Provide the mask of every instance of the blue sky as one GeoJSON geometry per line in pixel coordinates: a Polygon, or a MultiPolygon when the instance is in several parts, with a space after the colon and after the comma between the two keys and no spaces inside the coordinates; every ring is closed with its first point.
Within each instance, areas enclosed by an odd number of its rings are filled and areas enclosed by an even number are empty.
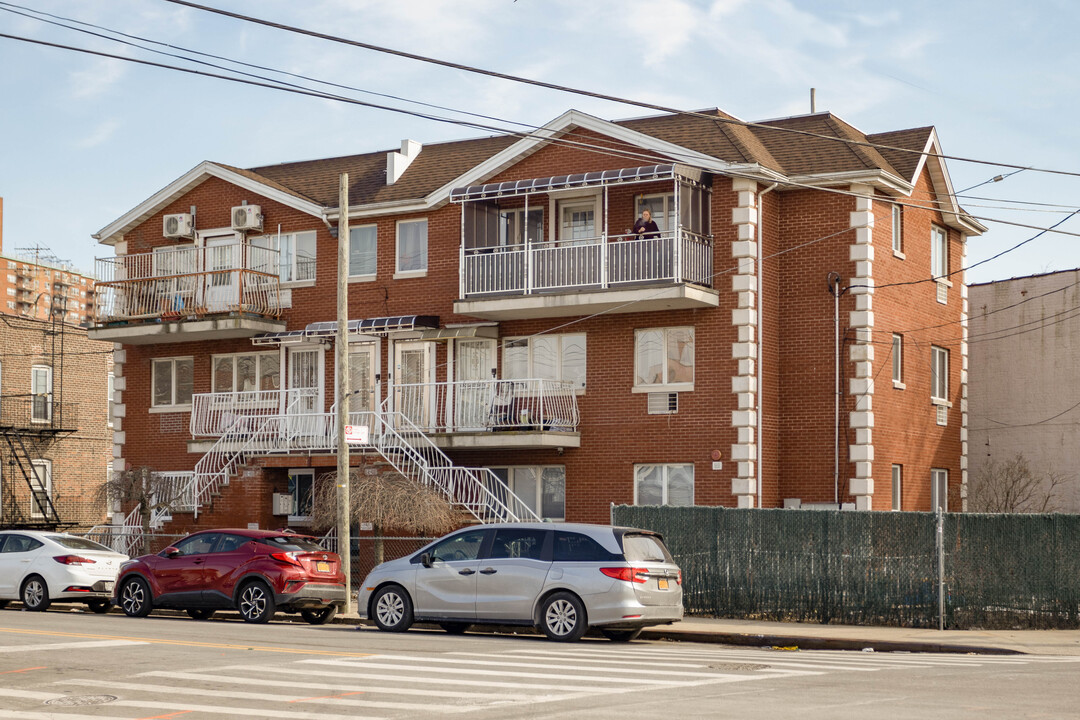
{"type": "MultiPolygon", "coordinates": [[[[686,109],[717,107],[748,121],[808,113],[810,87],[816,88],[818,110],[829,110],[867,133],[935,125],[946,155],[1080,173],[1080,125],[1075,120],[1080,79],[1076,29],[1080,24],[1080,4],[1063,0],[887,3],[839,0],[462,0],[203,0],[210,5],[375,44],[550,82],[686,109]]],[[[395,148],[407,137],[426,143],[488,134],[474,129],[0,39],[0,196],[4,197],[4,252],[39,245],[86,271],[111,250],[89,236],[200,162],[213,160],[242,167],[395,148]]],[[[608,119],[646,115],[641,109],[497,80],[298,36],[154,0],[14,0],[17,4],[172,44],[362,88],[540,126],[571,107],[608,119]]],[[[976,263],[1031,237],[1038,231],[991,222],[990,218],[1046,228],[1080,206],[1080,177],[1027,170],[973,191],[961,203],[991,229],[969,244],[968,263],[976,263]]],[[[969,283],[1080,267],[1080,236],[1044,235],[1018,250],[969,271],[969,283]]],[[[176,64],[180,62],[0,11],[0,32],[176,64]]],[[[1012,170],[953,160],[948,165],[958,191],[1012,170]]],[[[1060,230],[1080,234],[1080,216],[1062,223],[1060,230]]]]}

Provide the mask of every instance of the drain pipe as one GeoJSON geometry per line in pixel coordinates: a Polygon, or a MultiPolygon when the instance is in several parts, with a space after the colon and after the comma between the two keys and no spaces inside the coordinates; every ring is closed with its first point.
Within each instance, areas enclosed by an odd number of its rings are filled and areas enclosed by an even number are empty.
{"type": "Polygon", "coordinates": [[[840,369],[841,365],[840,348],[839,301],[840,297],[847,289],[840,286],[840,274],[836,272],[830,272],[827,277],[828,291],[834,298],[834,354],[835,358],[834,401],[834,502],[839,510],[839,467],[840,445],[839,441],[840,429],[840,399],[841,395],[840,378],[840,369]]]}
{"type": "Polygon", "coordinates": [[[767,188],[757,193],[757,255],[756,259],[757,291],[757,325],[758,355],[756,363],[756,414],[755,445],[756,449],[755,458],[757,508],[763,508],[762,433],[763,426],[762,409],[763,376],[762,361],[764,342],[763,331],[763,261],[764,257],[763,248],[763,212],[762,197],[776,188],[778,183],[774,182],[767,188]]]}

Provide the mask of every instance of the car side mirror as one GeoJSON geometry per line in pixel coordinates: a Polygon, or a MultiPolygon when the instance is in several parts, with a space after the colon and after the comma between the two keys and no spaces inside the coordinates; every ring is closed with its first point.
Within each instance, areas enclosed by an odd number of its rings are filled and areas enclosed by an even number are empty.
{"type": "Polygon", "coordinates": [[[174,558],[182,555],[181,551],[177,548],[171,546],[166,548],[163,552],[164,556],[168,558],[174,558]]]}
{"type": "Polygon", "coordinates": [[[432,559],[429,553],[423,553],[420,557],[420,563],[426,568],[432,568],[432,559]]]}

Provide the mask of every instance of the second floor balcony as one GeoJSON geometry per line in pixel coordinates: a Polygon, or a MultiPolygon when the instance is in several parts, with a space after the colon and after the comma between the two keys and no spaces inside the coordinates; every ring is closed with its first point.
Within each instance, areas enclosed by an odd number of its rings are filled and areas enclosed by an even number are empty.
{"type": "Polygon", "coordinates": [[[90,331],[91,339],[140,344],[248,337],[259,333],[281,331],[285,324],[278,319],[282,310],[277,251],[240,242],[220,245],[172,247],[151,252],[98,259],[96,293],[90,331]]]}

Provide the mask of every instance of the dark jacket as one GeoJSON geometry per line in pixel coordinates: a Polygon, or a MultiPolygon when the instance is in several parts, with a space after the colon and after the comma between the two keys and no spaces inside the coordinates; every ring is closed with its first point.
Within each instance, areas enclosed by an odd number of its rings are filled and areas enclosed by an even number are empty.
{"type": "Polygon", "coordinates": [[[654,220],[645,221],[639,217],[635,222],[633,228],[633,232],[639,239],[650,239],[659,237],[659,229],[654,220]]]}

